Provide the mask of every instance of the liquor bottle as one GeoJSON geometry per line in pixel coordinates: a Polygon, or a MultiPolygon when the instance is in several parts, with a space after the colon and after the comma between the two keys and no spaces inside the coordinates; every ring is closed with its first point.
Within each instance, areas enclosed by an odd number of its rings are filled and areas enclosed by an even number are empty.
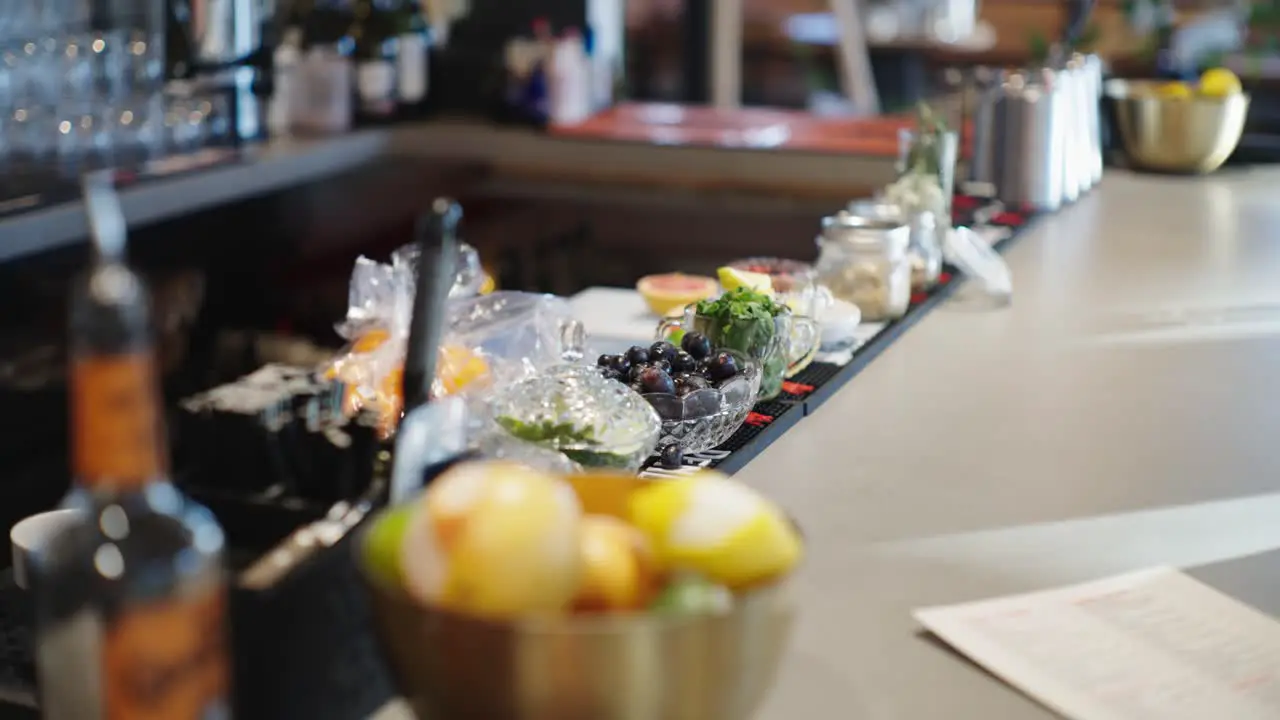
{"type": "Polygon", "coordinates": [[[397,107],[397,40],[394,15],[385,0],[356,0],[354,7],[354,21],[349,35],[354,39],[353,56],[355,65],[356,115],[358,121],[368,124],[380,124],[394,119],[397,107]]]}
{"type": "Polygon", "coordinates": [[[347,35],[354,23],[349,0],[313,0],[311,10],[297,20],[301,23],[301,47],[295,79],[296,91],[290,111],[292,128],[307,132],[326,134],[349,131],[353,119],[354,85],[351,52],[352,39],[347,35]]]}
{"type": "Polygon", "coordinates": [[[181,495],[168,475],[163,415],[146,292],[140,278],[123,262],[124,224],[109,180],[86,178],[86,198],[98,247],[97,260],[72,297],[68,362],[73,486],[63,505],[79,512],[79,522],[52,538],[34,565],[33,587],[36,597],[36,656],[43,717],[49,720],[149,719],[206,720],[229,717],[230,704],[222,530],[209,512],[181,495]]]}
{"type": "Polygon", "coordinates": [[[426,112],[429,89],[430,35],[428,26],[419,0],[399,0],[395,15],[398,34],[397,43],[397,98],[400,116],[405,118],[420,117],[426,112]]]}

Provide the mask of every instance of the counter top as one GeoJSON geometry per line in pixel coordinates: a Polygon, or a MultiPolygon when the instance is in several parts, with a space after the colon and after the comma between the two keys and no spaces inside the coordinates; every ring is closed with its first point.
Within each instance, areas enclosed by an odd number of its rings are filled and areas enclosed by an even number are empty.
{"type": "MultiPolygon", "coordinates": [[[[798,518],[809,540],[810,556],[796,583],[801,616],[776,688],[758,718],[833,717],[904,720],[951,718],[1022,720],[1054,716],[919,633],[909,611],[916,607],[965,601],[1071,583],[1153,565],[1198,566],[1280,548],[1280,485],[1273,430],[1280,418],[1276,361],[1280,354],[1280,246],[1274,241],[1280,215],[1272,200],[1280,171],[1222,172],[1205,180],[1108,173],[1100,188],[1074,207],[1038,222],[1008,253],[1016,288],[1011,308],[980,312],[965,304],[965,289],[924,319],[798,427],[784,435],[736,476],[779,500],[798,518]]],[[[1230,593],[1250,584],[1250,572],[1229,565],[1207,571],[1209,579],[1230,593]]],[[[1280,588],[1273,582],[1241,598],[1280,612],[1280,588]]]]}

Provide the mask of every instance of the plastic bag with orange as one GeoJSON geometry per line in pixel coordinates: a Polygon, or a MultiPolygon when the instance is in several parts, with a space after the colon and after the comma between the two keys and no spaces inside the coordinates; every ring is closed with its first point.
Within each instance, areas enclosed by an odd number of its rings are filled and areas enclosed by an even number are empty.
{"type": "MultiPolygon", "coordinates": [[[[460,395],[482,401],[492,387],[517,381],[563,361],[582,359],[585,341],[581,323],[573,319],[566,301],[553,296],[514,292],[499,292],[488,295],[459,297],[450,299],[432,395],[436,397],[460,395]]],[[[404,249],[396,252],[390,265],[359,258],[352,273],[347,320],[336,328],[352,345],[327,368],[327,375],[347,385],[343,406],[350,412],[371,408],[382,417],[384,433],[393,433],[403,410],[403,362],[413,299],[416,256],[404,249]]],[[[463,272],[454,288],[462,287],[463,272]]]]}

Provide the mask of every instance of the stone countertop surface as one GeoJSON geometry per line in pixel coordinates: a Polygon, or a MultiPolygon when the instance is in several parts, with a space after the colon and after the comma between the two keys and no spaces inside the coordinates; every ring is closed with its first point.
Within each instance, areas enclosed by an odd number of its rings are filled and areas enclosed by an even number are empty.
{"type": "Polygon", "coordinates": [[[1280,611],[1280,587],[1256,588],[1237,558],[1280,548],[1280,462],[1272,430],[1280,419],[1280,284],[1280,208],[1273,200],[1280,170],[1252,170],[1189,179],[1109,172],[1100,187],[1076,205],[1039,221],[1005,255],[1014,277],[1014,303],[998,311],[973,309],[964,292],[929,315],[816,412],[759,456],[736,476],[784,503],[805,529],[811,553],[798,581],[800,617],[790,652],[760,720],[836,716],[874,720],[944,719],[1021,720],[1055,716],[924,636],[909,614],[915,608],[1046,588],[1155,565],[1202,566],[1210,582],[1271,612],[1280,611]]]}
{"type": "MultiPolygon", "coordinates": [[[[736,475],[784,504],[804,527],[811,551],[795,585],[800,615],[789,653],[758,720],[830,717],[873,720],[1036,720],[1054,715],[923,635],[909,614],[911,609],[1050,587],[1161,564],[1176,565],[1267,612],[1280,612],[1280,523],[1280,459],[1274,451],[1280,391],[1280,208],[1274,201],[1280,170],[1225,171],[1207,178],[1174,178],[1110,172],[1099,188],[1073,207],[1039,221],[1006,254],[1016,284],[1013,305],[997,311],[974,309],[965,288],[916,326],[822,407],[736,475]]],[[[409,717],[398,704],[380,715],[380,720],[409,717]]]]}

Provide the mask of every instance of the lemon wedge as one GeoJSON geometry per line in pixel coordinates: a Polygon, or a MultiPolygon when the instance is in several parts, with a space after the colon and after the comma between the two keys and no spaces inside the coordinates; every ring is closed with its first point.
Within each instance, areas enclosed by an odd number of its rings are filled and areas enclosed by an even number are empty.
{"type": "Polygon", "coordinates": [[[1200,94],[1208,97],[1223,98],[1243,93],[1242,84],[1238,76],[1230,70],[1223,68],[1213,68],[1204,72],[1200,79],[1199,86],[1200,94]]]}
{"type": "Polygon", "coordinates": [[[766,274],[740,270],[729,267],[720,267],[717,272],[719,282],[726,292],[732,291],[742,287],[753,291],[772,296],[773,292],[772,278],[766,274]]]}
{"type": "Polygon", "coordinates": [[[1156,93],[1159,97],[1167,99],[1187,99],[1193,96],[1191,88],[1186,83],[1178,81],[1163,83],[1156,89],[1156,93]]]}

